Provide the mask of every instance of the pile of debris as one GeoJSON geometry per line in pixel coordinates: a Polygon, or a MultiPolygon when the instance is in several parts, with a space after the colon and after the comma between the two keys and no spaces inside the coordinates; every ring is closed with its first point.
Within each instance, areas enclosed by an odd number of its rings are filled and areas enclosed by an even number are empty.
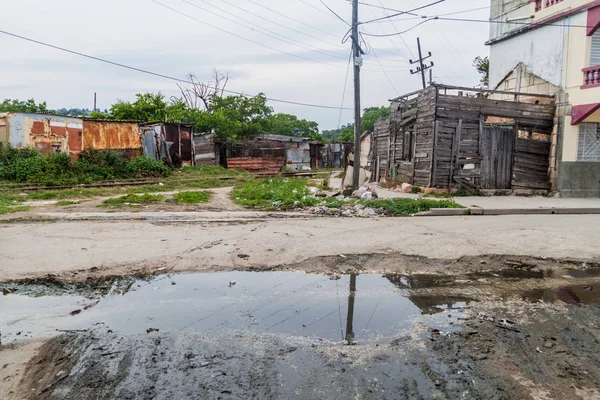
{"type": "Polygon", "coordinates": [[[333,216],[340,217],[348,217],[369,218],[381,216],[385,215],[372,208],[366,207],[361,204],[348,204],[338,208],[332,208],[325,206],[319,206],[310,208],[309,211],[312,214],[333,216]]]}

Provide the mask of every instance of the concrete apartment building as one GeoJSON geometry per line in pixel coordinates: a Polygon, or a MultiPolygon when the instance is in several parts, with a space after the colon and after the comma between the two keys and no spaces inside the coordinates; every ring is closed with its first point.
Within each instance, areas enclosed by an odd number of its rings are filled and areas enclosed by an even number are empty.
{"type": "Polygon", "coordinates": [[[547,139],[551,141],[550,174],[553,186],[564,197],[600,197],[600,29],[600,0],[491,0],[491,34],[487,43],[490,47],[490,88],[505,91],[538,94],[556,94],[557,114],[554,133],[547,139]]]}

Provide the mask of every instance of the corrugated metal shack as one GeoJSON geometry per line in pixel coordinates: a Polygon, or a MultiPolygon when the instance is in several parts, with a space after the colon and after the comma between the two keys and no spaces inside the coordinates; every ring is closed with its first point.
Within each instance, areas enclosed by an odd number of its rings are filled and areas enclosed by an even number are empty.
{"type": "Polygon", "coordinates": [[[390,178],[424,187],[451,188],[462,186],[485,189],[550,189],[549,162],[551,150],[550,137],[554,129],[555,106],[553,101],[549,104],[537,104],[535,98],[544,99],[545,103],[553,97],[513,93],[515,101],[503,101],[486,98],[486,91],[434,84],[427,89],[391,99],[391,116],[389,121],[381,121],[376,124],[371,147],[371,169],[374,180],[390,178]]]}
{"type": "Polygon", "coordinates": [[[258,137],[244,140],[243,142],[234,144],[232,143],[227,144],[227,165],[229,169],[243,169],[258,174],[275,174],[281,172],[284,166],[293,171],[309,170],[311,165],[311,158],[310,145],[308,139],[281,135],[263,135],[258,137]]]}
{"type": "Polygon", "coordinates": [[[140,131],[138,122],[131,121],[103,120],[84,118],[83,123],[84,149],[95,149],[100,151],[107,150],[121,150],[130,158],[141,154],[141,148],[140,131]]]}
{"type": "Polygon", "coordinates": [[[332,143],[310,142],[311,169],[334,168],[347,168],[347,155],[352,151],[353,145],[346,143],[332,143]]]}
{"type": "Polygon", "coordinates": [[[39,149],[42,154],[68,153],[75,160],[83,149],[83,123],[82,119],[47,114],[27,113],[0,113],[0,141],[6,142],[10,143],[12,147],[33,147],[39,149]]]}
{"type": "Polygon", "coordinates": [[[220,146],[216,139],[216,134],[214,133],[193,133],[192,138],[192,147],[194,161],[194,165],[220,165],[220,146]]]}
{"type": "Polygon", "coordinates": [[[192,134],[194,128],[194,124],[184,124],[157,122],[140,124],[140,135],[142,143],[143,154],[158,160],[163,160],[170,165],[177,167],[193,165],[192,134]]]}

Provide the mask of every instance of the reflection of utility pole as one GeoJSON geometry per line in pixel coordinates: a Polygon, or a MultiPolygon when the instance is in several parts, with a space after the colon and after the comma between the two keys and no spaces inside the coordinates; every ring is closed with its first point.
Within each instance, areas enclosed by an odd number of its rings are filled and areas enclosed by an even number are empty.
{"type": "Polygon", "coordinates": [[[353,273],[350,278],[350,290],[348,300],[348,311],[347,315],[346,336],[346,340],[349,345],[354,345],[353,319],[354,309],[354,304],[356,292],[356,283],[357,275],[353,273]]]}

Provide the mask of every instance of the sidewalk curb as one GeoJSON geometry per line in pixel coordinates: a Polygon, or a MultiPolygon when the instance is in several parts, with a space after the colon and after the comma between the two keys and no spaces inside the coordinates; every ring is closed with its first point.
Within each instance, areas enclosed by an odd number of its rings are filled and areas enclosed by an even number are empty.
{"type": "Polygon", "coordinates": [[[479,216],[483,215],[488,216],[517,215],[595,215],[600,214],[600,208],[525,208],[503,209],[491,209],[475,208],[455,209],[433,208],[428,211],[414,214],[414,216],[459,216],[468,215],[479,216]]]}

